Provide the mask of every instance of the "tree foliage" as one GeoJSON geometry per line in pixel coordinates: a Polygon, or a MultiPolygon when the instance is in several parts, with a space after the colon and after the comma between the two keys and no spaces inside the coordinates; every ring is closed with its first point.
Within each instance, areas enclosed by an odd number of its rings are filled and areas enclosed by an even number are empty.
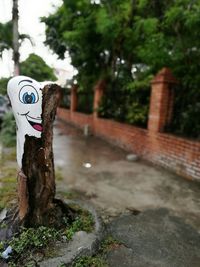
{"type": "Polygon", "coordinates": [[[56,80],[56,76],[54,74],[53,69],[49,67],[41,57],[35,54],[30,54],[28,58],[20,64],[21,75],[22,75],[28,76],[38,81],[54,81],[56,80]]]}
{"type": "MultiPolygon", "coordinates": [[[[12,31],[13,25],[12,21],[9,21],[5,23],[0,23],[0,57],[2,57],[2,54],[4,50],[14,49],[13,48],[13,35],[12,31]]],[[[27,39],[31,41],[31,39],[29,35],[25,34],[19,34],[19,39],[20,45],[23,40],[27,39]]]]}
{"type": "Polygon", "coordinates": [[[0,23],[0,57],[2,56],[2,52],[5,50],[7,50],[11,48],[12,46],[12,22],[10,21],[4,24],[2,23],[0,23]]]}
{"type": "MultiPolygon", "coordinates": [[[[122,1],[118,0],[101,0],[97,5],[96,1],[84,0],[63,0],[62,6],[53,14],[47,17],[41,19],[46,25],[46,43],[60,58],[64,58],[67,49],[71,57],[73,66],[77,68],[78,72],[76,79],[81,89],[88,90],[92,88],[96,81],[103,78],[107,80],[109,87],[118,92],[121,90],[124,92],[133,90],[138,85],[138,81],[147,80],[147,78],[159,71],[162,67],[166,66],[171,68],[173,72],[180,81],[180,87],[176,103],[178,107],[179,113],[175,119],[173,128],[178,132],[190,132],[191,124],[193,128],[197,129],[196,125],[200,124],[195,114],[200,113],[199,102],[200,104],[200,78],[199,74],[200,64],[200,2],[197,0],[170,0],[166,1],[152,0],[126,0],[122,1]],[[185,97],[182,100],[184,104],[181,104],[180,96],[185,97]]],[[[148,105],[147,101],[141,105],[140,103],[133,99],[132,106],[140,107],[148,105]]],[[[133,118],[132,113],[126,116],[133,118]]],[[[115,101],[113,98],[109,100],[113,103],[115,101]]],[[[196,136],[193,132],[191,135],[196,136]]],[[[147,98],[149,95],[145,93],[147,98]]]]}
{"type": "Polygon", "coordinates": [[[15,146],[16,142],[16,126],[14,117],[12,112],[9,112],[4,115],[2,124],[1,126],[0,137],[2,144],[6,147],[10,147],[15,146]]]}
{"type": "Polygon", "coordinates": [[[7,93],[7,84],[10,78],[3,77],[1,78],[0,79],[0,95],[6,95],[7,93]]]}

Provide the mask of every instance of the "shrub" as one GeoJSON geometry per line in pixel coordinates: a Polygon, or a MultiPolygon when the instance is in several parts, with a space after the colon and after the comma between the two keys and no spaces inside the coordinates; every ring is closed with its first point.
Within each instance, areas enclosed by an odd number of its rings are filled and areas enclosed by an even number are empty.
{"type": "Polygon", "coordinates": [[[9,112],[4,115],[1,127],[0,137],[1,137],[2,144],[7,147],[11,147],[15,145],[16,141],[16,127],[15,120],[13,114],[14,113],[9,112]]]}

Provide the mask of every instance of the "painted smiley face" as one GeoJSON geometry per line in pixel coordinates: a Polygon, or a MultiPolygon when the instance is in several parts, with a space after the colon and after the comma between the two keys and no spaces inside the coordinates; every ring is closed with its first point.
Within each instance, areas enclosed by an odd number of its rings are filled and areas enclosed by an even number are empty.
{"type": "MultiPolygon", "coordinates": [[[[34,84],[31,83],[34,83],[30,80],[21,80],[18,85],[22,84],[22,86],[19,92],[18,98],[22,104],[27,105],[28,110],[27,113],[21,114],[23,117],[24,115],[28,122],[31,126],[32,126],[34,130],[41,132],[42,130],[42,125],[41,116],[39,117],[34,117],[34,113],[32,116],[31,113],[32,115],[31,109],[32,111],[32,106],[30,105],[35,105],[39,102],[40,98],[40,93],[37,86],[34,87],[34,84]]],[[[41,90],[40,87],[39,90],[41,90]]]]}
{"type": "Polygon", "coordinates": [[[9,80],[7,88],[8,95],[10,99],[17,126],[17,160],[20,167],[21,167],[21,163],[23,155],[25,138],[26,135],[33,136],[40,138],[42,131],[42,121],[41,117],[42,111],[42,91],[40,83],[36,81],[29,77],[23,76],[17,76],[9,80]]]}
{"type": "Polygon", "coordinates": [[[22,128],[24,133],[27,132],[28,135],[39,137],[39,133],[36,133],[42,131],[41,109],[42,103],[42,94],[41,85],[36,81],[28,77],[24,76],[16,76],[9,81],[8,86],[8,94],[11,101],[12,108],[13,110],[18,128],[22,128]]]}

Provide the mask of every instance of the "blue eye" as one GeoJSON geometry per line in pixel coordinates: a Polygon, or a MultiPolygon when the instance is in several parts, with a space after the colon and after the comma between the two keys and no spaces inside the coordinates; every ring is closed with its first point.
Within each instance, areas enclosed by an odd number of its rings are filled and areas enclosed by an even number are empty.
{"type": "Polygon", "coordinates": [[[27,92],[23,94],[22,99],[25,104],[34,104],[36,101],[36,95],[35,97],[34,93],[29,94],[28,92],[27,92]]]}
{"type": "Polygon", "coordinates": [[[34,87],[30,86],[23,86],[20,91],[19,94],[19,100],[24,104],[33,104],[37,103],[39,99],[39,95],[37,91],[34,87]]]}

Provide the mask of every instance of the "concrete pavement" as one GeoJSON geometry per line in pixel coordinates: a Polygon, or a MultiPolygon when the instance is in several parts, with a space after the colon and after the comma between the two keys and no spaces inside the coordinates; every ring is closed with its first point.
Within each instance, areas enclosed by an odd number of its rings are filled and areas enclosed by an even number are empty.
{"type": "Polygon", "coordinates": [[[112,222],[109,226],[109,231],[115,239],[119,240],[122,244],[121,246],[108,252],[107,259],[109,266],[118,267],[200,267],[200,235],[189,225],[184,223],[181,218],[172,216],[167,209],[159,209],[157,210],[149,210],[139,214],[136,216],[130,215],[122,216],[112,221],[112,222]]]}
{"type": "Polygon", "coordinates": [[[141,160],[134,162],[130,162],[126,160],[127,152],[112,146],[102,140],[92,136],[84,137],[82,131],[57,121],[55,129],[54,150],[56,167],[61,170],[64,179],[58,183],[57,189],[58,193],[69,191],[75,192],[75,196],[91,203],[99,211],[107,225],[107,234],[119,241],[121,245],[115,246],[106,253],[105,257],[110,267],[200,267],[200,185],[180,177],[161,168],[158,168],[141,160]]]}
{"type": "Polygon", "coordinates": [[[111,145],[93,136],[84,137],[82,131],[60,122],[56,122],[54,144],[54,149],[55,165],[61,170],[63,177],[63,181],[57,187],[57,191],[75,191],[79,193],[79,197],[84,197],[98,209],[106,220],[133,210],[144,211],[150,209],[164,208],[169,209],[171,213],[177,216],[200,231],[200,184],[193,182],[187,180],[163,169],[154,166],[141,160],[134,162],[130,162],[126,160],[127,152],[111,145]]]}

